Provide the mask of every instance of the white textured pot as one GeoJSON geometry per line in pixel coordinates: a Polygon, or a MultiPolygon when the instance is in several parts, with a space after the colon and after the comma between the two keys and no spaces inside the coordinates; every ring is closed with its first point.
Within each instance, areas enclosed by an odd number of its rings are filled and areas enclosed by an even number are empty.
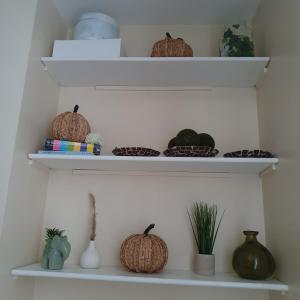
{"type": "Polygon", "coordinates": [[[91,12],[89,13],[85,13],[81,14],[78,20],[74,30],[74,39],[77,40],[114,39],[119,38],[119,26],[117,22],[111,17],[101,13],[91,12]]]}
{"type": "Polygon", "coordinates": [[[80,260],[80,265],[82,268],[91,269],[96,269],[100,267],[100,258],[97,250],[95,245],[95,241],[90,240],[88,248],[82,253],[80,260]]]}
{"type": "Polygon", "coordinates": [[[194,258],[194,270],[196,274],[210,276],[215,275],[215,258],[214,254],[210,255],[202,254],[196,254],[194,258]]]}

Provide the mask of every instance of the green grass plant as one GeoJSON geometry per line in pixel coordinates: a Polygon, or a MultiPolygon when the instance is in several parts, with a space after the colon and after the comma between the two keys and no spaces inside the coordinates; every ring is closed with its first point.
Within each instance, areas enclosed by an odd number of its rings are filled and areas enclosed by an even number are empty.
{"type": "Polygon", "coordinates": [[[216,239],[220,226],[222,220],[224,215],[224,210],[218,222],[217,221],[218,209],[216,205],[209,206],[207,203],[201,202],[197,203],[197,201],[188,212],[188,214],[191,225],[197,248],[199,254],[212,255],[216,239]]]}

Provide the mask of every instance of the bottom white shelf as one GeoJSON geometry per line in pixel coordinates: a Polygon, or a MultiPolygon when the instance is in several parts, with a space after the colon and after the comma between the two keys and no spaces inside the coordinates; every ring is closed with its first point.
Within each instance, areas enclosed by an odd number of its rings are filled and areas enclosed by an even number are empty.
{"type": "Polygon", "coordinates": [[[102,267],[97,270],[82,269],[78,266],[73,265],[65,265],[64,270],[56,271],[45,270],[40,267],[40,264],[33,264],[24,267],[16,268],[11,271],[11,276],[22,276],[44,278],[63,278],[70,279],[93,280],[115,282],[136,283],[187,286],[199,286],[214,287],[231,288],[248,289],[265,290],[287,292],[288,290],[288,285],[273,279],[262,281],[257,281],[242,279],[236,275],[231,273],[217,274],[214,276],[200,276],[190,271],[178,270],[167,270],[157,274],[143,274],[131,273],[116,267],[102,267]]]}

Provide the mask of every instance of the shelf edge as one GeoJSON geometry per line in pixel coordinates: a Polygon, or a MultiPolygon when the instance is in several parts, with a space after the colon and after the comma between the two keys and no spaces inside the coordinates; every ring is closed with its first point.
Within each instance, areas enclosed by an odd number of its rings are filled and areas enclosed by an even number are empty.
{"type": "Polygon", "coordinates": [[[126,275],[92,274],[84,273],[86,274],[76,273],[72,272],[68,273],[56,271],[30,270],[17,269],[11,269],[11,276],[16,277],[20,276],[23,277],[46,278],[74,279],[83,280],[90,280],[112,282],[134,283],[155,284],[163,285],[186,286],[195,286],[229,288],[247,289],[258,290],[264,290],[284,292],[288,292],[288,285],[280,282],[276,283],[260,282],[237,282],[205,280],[201,280],[164,278],[156,278],[144,276],[138,277],[130,274],[126,275]]]}

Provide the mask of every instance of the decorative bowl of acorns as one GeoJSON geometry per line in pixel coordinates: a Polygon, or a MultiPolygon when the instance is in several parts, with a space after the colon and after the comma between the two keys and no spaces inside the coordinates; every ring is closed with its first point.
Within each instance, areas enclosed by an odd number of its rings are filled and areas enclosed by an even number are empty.
{"type": "Polygon", "coordinates": [[[165,156],[172,157],[215,157],[219,152],[215,147],[215,143],[214,139],[210,135],[206,133],[202,133],[198,134],[197,132],[192,129],[183,129],[175,137],[170,140],[168,144],[168,148],[163,152],[165,156]]]}

